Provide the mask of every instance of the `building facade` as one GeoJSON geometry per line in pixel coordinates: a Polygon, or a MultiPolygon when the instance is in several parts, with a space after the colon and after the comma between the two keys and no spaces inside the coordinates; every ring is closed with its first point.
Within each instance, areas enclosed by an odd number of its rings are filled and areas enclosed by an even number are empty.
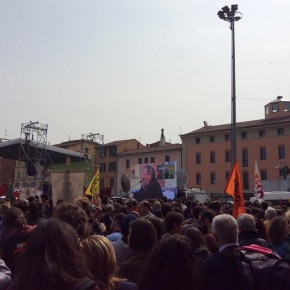
{"type": "Polygon", "coordinates": [[[124,152],[132,150],[137,150],[146,147],[135,139],[130,139],[128,140],[124,140],[116,141],[105,144],[98,147],[98,152],[96,162],[99,166],[100,172],[100,189],[101,193],[105,193],[108,195],[115,195],[118,190],[117,186],[118,178],[118,155],[124,152]]]}
{"type": "MultiPolygon", "coordinates": [[[[265,191],[284,190],[288,190],[290,186],[288,175],[290,171],[287,165],[288,163],[290,168],[290,102],[279,96],[279,97],[265,106],[265,119],[237,123],[236,129],[237,147],[237,159],[239,164],[243,185],[244,193],[249,193],[253,192],[254,186],[254,173],[255,159],[257,162],[258,166],[265,191]]],[[[211,126],[205,122],[205,126],[189,133],[181,135],[183,155],[183,168],[187,173],[189,177],[189,182],[188,187],[198,187],[202,186],[208,193],[223,193],[227,180],[231,170],[231,124],[211,126]]]]}

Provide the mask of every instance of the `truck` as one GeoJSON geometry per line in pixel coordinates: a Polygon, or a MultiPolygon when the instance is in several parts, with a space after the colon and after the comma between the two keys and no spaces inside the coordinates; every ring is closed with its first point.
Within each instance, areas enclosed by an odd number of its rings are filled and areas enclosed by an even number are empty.
{"type": "MultiPolygon", "coordinates": [[[[277,205],[281,203],[289,203],[290,199],[290,192],[286,191],[273,191],[269,192],[264,192],[264,196],[263,200],[271,202],[273,204],[277,205]]],[[[254,196],[252,197],[250,197],[249,201],[252,203],[258,201],[256,197],[254,196]]]]}
{"type": "Polygon", "coordinates": [[[195,188],[182,188],[178,189],[177,197],[183,197],[190,200],[199,202],[200,203],[204,203],[210,201],[210,200],[205,191],[202,187],[197,187],[195,188]]]}

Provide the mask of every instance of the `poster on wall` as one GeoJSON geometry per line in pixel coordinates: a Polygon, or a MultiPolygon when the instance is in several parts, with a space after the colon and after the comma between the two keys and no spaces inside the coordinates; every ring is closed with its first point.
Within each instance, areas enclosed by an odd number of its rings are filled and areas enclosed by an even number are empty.
{"type": "Polygon", "coordinates": [[[174,162],[167,162],[159,164],[158,163],[144,164],[139,164],[132,168],[130,173],[131,191],[132,194],[131,197],[139,201],[150,198],[155,199],[160,199],[164,194],[167,198],[172,199],[175,197],[177,189],[177,179],[176,170],[177,168],[175,160],[174,162]]]}

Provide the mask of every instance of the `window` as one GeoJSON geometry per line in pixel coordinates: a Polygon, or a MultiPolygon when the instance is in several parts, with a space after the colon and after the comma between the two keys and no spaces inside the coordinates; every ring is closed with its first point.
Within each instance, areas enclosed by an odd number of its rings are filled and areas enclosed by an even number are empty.
{"type": "Polygon", "coordinates": [[[227,141],[231,140],[230,139],[230,134],[225,134],[224,136],[224,140],[227,141]]]}
{"type": "Polygon", "coordinates": [[[266,160],[267,159],[266,154],[266,147],[260,147],[260,160],[266,160]]]}
{"type": "Polygon", "coordinates": [[[247,171],[244,171],[243,174],[243,189],[248,190],[249,188],[249,175],[247,171]]]}
{"type": "Polygon", "coordinates": [[[114,178],[110,178],[110,187],[114,187],[114,178]]]}
{"type": "Polygon", "coordinates": [[[100,158],[102,158],[106,157],[106,149],[104,148],[100,148],[99,155],[100,158]]]}
{"type": "Polygon", "coordinates": [[[155,157],[151,157],[150,160],[151,163],[155,163],[155,157]]]}
{"type": "Polygon", "coordinates": [[[215,172],[211,172],[210,175],[210,184],[215,184],[216,182],[216,173],[215,172]]]}
{"type": "Polygon", "coordinates": [[[273,113],[278,112],[279,112],[279,104],[277,101],[276,103],[272,103],[272,111],[273,113]]]}
{"type": "Polygon", "coordinates": [[[248,167],[248,150],[246,149],[242,149],[242,166],[244,167],[248,167]]]}
{"type": "Polygon", "coordinates": [[[231,162],[231,151],[230,150],[226,150],[225,153],[225,162],[227,163],[231,162]]]}
{"type": "Polygon", "coordinates": [[[102,177],[100,180],[100,188],[104,188],[104,179],[102,177]]]}
{"type": "Polygon", "coordinates": [[[230,175],[230,171],[226,171],[225,178],[226,176],[226,183],[228,180],[230,175]]]}
{"type": "Polygon", "coordinates": [[[197,172],[199,173],[196,173],[196,185],[201,185],[201,173],[197,172]]]}
{"type": "Polygon", "coordinates": [[[144,159],[144,163],[147,164],[148,162],[148,157],[145,157],[144,159]]]}
{"type": "Polygon", "coordinates": [[[285,112],[289,112],[290,110],[290,102],[284,102],[284,110],[285,112]]]}
{"type": "Polygon", "coordinates": [[[284,145],[280,145],[279,147],[278,145],[278,159],[285,159],[285,146],[284,145]]]}
{"type": "Polygon", "coordinates": [[[241,135],[241,139],[247,139],[247,132],[242,132],[241,135]]]}
{"type": "Polygon", "coordinates": [[[260,130],[259,133],[259,137],[265,137],[266,133],[265,135],[265,130],[260,130]]]}
{"type": "Polygon", "coordinates": [[[196,164],[201,164],[201,154],[200,153],[196,153],[196,164]]]}
{"type": "Polygon", "coordinates": [[[138,158],[138,164],[142,164],[142,158],[138,158]]]}
{"type": "Polygon", "coordinates": [[[113,162],[109,163],[109,172],[117,171],[116,170],[116,162],[113,162]]]}
{"type": "Polygon", "coordinates": [[[210,136],[209,138],[210,142],[215,142],[215,136],[210,136]]]}
{"type": "Polygon", "coordinates": [[[261,180],[267,180],[267,170],[263,169],[260,171],[261,175],[261,180]]]}
{"type": "Polygon", "coordinates": [[[166,155],[165,158],[165,162],[170,162],[170,155],[166,155]]]}
{"type": "Polygon", "coordinates": [[[198,137],[199,138],[195,138],[195,142],[196,144],[200,144],[200,138],[198,137]]]}
{"type": "Polygon", "coordinates": [[[277,131],[277,135],[284,135],[284,128],[278,128],[277,131]]]}
{"type": "Polygon", "coordinates": [[[105,172],[106,170],[106,163],[100,163],[100,169],[99,167],[100,172],[105,172]]]}
{"type": "Polygon", "coordinates": [[[265,114],[268,115],[269,113],[269,106],[268,104],[265,108],[265,114]]]}
{"type": "Polygon", "coordinates": [[[130,166],[130,159],[126,159],[126,168],[129,168],[130,166]]]}
{"type": "Polygon", "coordinates": [[[216,161],[215,155],[215,151],[211,151],[210,154],[210,163],[215,163],[216,161]]]}
{"type": "Polygon", "coordinates": [[[109,156],[115,156],[116,154],[116,147],[111,147],[109,150],[109,156]]]}

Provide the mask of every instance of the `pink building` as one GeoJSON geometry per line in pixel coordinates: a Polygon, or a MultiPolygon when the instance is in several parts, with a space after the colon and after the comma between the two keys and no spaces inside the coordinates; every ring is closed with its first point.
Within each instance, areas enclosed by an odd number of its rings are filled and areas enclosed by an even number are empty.
{"type": "MultiPolygon", "coordinates": [[[[288,190],[290,187],[290,180],[287,175],[290,171],[290,139],[290,101],[284,99],[279,96],[276,99],[265,106],[265,118],[260,120],[256,120],[237,123],[237,159],[239,163],[243,184],[244,193],[248,193],[253,192],[254,170],[255,161],[256,159],[265,190],[288,190]]],[[[183,156],[182,162],[183,168],[187,173],[190,179],[188,187],[204,187],[208,193],[223,193],[228,176],[231,170],[231,124],[212,126],[205,123],[204,127],[188,133],[181,135],[183,156]]]]}

